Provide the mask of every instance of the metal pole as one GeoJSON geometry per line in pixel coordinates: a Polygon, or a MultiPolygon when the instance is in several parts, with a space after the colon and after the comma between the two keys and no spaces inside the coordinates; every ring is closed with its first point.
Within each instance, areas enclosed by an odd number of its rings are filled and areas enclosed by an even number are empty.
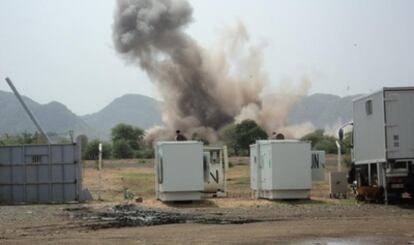
{"type": "Polygon", "coordinates": [[[337,168],[338,172],[341,172],[341,151],[343,136],[343,129],[348,126],[350,125],[353,126],[353,122],[351,121],[350,121],[341,126],[338,131],[338,138],[340,139],[335,142],[338,149],[338,166],[337,168]]]}
{"type": "Polygon", "coordinates": [[[368,163],[368,185],[371,186],[372,185],[371,180],[371,163],[368,163]]]}
{"type": "Polygon", "coordinates": [[[28,115],[37,128],[40,133],[45,137],[48,143],[48,144],[52,144],[52,142],[45,132],[43,130],[33,114],[32,114],[30,110],[27,106],[23,100],[21,96],[13,84],[11,80],[7,77],[5,79],[9,86],[12,90],[17,98],[28,115]]]}
{"type": "Polygon", "coordinates": [[[98,162],[98,200],[102,200],[101,197],[101,177],[102,161],[102,143],[99,143],[99,147],[98,162]]]}
{"type": "Polygon", "coordinates": [[[384,195],[384,200],[385,204],[388,204],[388,197],[387,184],[386,171],[387,163],[383,163],[381,164],[382,166],[382,175],[383,179],[384,195]]]}
{"type": "Polygon", "coordinates": [[[339,141],[336,141],[336,145],[338,150],[337,156],[338,154],[337,165],[337,171],[340,172],[341,172],[341,145],[339,141]]]}
{"type": "Polygon", "coordinates": [[[224,170],[223,168],[224,172],[224,176],[223,174],[224,180],[224,192],[227,197],[227,172],[229,167],[228,164],[228,155],[227,146],[224,146],[223,147],[222,146],[223,152],[224,170]]]}
{"type": "Polygon", "coordinates": [[[73,143],[74,141],[74,131],[72,130],[69,131],[70,142],[73,143]]]}
{"type": "Polygon", "coordinates": [[[261,154],[260,148],[260,144],[257,140],[256,143],[256,179],[256,189],[257,187],[256,195],[256,199],[259,199],[261,196],[260,191],[261,193],[261,186],[262,182],[261,175],[261,169],[260,165],[261,159],[260,152],[261,154]]]}

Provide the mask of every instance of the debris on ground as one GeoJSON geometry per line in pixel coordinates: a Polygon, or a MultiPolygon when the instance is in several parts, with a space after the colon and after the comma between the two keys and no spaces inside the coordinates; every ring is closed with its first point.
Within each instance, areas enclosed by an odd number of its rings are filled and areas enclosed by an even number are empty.
{"type": "Polygon", "coordinates": [[[94,210],[87,208],[69,209],[65,210],[75,213],[71,216],[76,219],[80,219],[85,222],[85,226],[95,230],[96,229],[129,227],[144,226],[151,226],[169,224],[196,223],[201,224],[240,224],[270,221],[260,219],[260,220],[238,217],[225,217],[222,213],[198,214],[152,209],[131,204],[120,204],[104,210],[94,210]]]}

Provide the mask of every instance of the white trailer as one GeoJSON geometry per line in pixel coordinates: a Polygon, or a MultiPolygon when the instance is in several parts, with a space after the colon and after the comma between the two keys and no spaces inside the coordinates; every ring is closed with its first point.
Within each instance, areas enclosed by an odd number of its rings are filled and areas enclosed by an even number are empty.
{"type": "Polygon", "coordinates": [[[310,143],[294,140],[260,140],[250,146],[251,182],[251,189],[256,193],[256,198],[275,199],[304,199],[309,198],[311,186],[311,150],[310,143]]]}
{"type": "Polygon", "coordinates": [[[377,92],[358,98],[353,101],[353,161],[355,165],[355,177],[359,186],[373,186],[384,187],[386,201],[390,198],[400,198],[402,193],[409,192],[413,198],[414,192],[414,109],[414,87],[398,87],[394,88],[384,88],[377,92]]]}
{"type": "Polygon", "coordinates": [[[203,166],[203,143],[196,141],[168,141],[164,142],[157,142],[155,149],[155,189],[157,199],[164,201],[187,201],[200,200],[202,197],[201,193],[204,189],[203,166]]]}

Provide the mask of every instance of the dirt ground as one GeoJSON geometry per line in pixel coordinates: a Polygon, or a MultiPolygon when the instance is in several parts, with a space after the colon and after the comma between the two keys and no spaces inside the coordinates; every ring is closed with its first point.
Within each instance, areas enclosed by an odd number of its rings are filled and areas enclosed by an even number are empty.
{"type": "MultiPolygon", "coordinates": [[[[398,206],[358,203],[351,198],[343,200],[332,200],[327,198],[327,181],[314,183],[310,200],[298,201],[278,201],[256,200],[252,198],[249,186],[249,167],[245,164],[246,158],[231,159],[234,166],[228,171],[228,197],[212,199],[194,203],[180,203],[164,204],[154,199],[154,178],[151,160],[139,160],[107,162],[101,172],[102,182],[101,200],[83,204],[0,206],[0,244],[178,244],[339,244],[414,244],[414,207],[405,205],[398,206]],[[162,219],[169,220],[161,225],[146,223],[155,214],[160,214],[162,219]],[[133,209],[121,212],[113,207],[120,204],[120,208],[129,207],[133,209]],[[134,201],[139,197],[143,198],[143,203],[134,201]],[[132,200],[125,200],[126,192],[132,200]]],[[[94,162],[88,162],[84,171],[84,185],[90,189],[95,200],[98,196],[97,181],[97,171],[93,168],[94,162]]],[[[334,168],[334,155],[328,162],[328,168],[334,168]]]]}

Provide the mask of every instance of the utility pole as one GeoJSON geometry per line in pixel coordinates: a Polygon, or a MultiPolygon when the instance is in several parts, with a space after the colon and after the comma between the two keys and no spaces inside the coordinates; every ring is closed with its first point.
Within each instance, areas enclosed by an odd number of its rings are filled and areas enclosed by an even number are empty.
{"type": "Polygon", "coordinates": [[[48,144],[52,144],[52,142],[51,140],[43,130],[35,117],[25,103],[20,94],[13,84],[11,80],[7,77],[5,79],[9,86],[12,90],[22,106],[32,121],[35,125],[38,130],[46,140],[47,140],[48,144]]]}

